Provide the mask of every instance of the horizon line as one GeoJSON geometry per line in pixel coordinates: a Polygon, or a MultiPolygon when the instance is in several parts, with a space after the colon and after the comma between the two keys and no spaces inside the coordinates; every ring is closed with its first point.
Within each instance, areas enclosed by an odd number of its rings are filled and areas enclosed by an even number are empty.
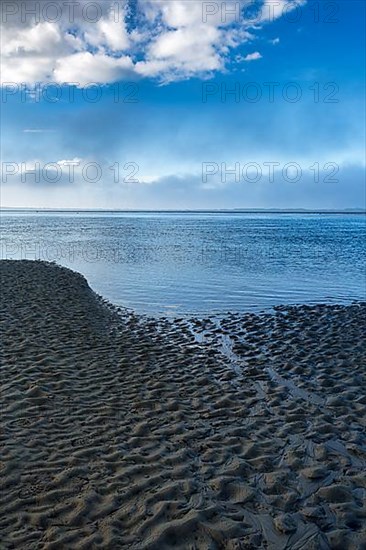
{"type": "Polygon", "coordinates": [[[95,208],[53,207],[0,207],[0,211],[20,211],[43,212],[90,212],[119,213],[362,213],[366,214],[366,208],[357,208],[331,209],[321,208],[317,209],[299,208],[217,208],[207,209],[203,208],[199,209],[130,209],[95,208]]]}

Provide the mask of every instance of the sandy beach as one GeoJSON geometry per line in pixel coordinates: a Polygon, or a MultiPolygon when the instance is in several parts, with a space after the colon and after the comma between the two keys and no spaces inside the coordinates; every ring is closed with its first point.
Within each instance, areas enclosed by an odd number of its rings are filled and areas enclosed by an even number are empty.
{"type": "Polygon", "coordinates": [[[366,549],[366,346],[365,341],[366,305],[278,307],[272,314],[229,314],[223,319],[151,319],[111,306],[94,293],[83,276],[54,264],[26,261],[1,261],[1,435],[0,548],[5,549],[203,549],[366,549]]]}

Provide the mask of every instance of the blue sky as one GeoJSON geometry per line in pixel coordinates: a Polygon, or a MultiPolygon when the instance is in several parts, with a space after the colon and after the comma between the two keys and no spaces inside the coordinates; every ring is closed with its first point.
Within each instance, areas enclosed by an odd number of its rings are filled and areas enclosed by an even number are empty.
{"type": "Polygon", "coordinates": [[[170,0],[118,3],[120,10],[116,19],[116,3],[103,2],[97,22],[85,21],[85,14],[77,13],[72,21],[61,11],[56,22],[28,16],[21,20],[21,3],[11,0],[7,12],[2,14],[2,114],[2,206],[100,208],[360,208],[365,207],[364,69],[365,65],[364,1],[325,2],[278,0],[234,3],[170,0]],[[236,12],[225,18],[224,8],[236,12]],[[89,89],[89,82],[99,83],[89,89]]]}

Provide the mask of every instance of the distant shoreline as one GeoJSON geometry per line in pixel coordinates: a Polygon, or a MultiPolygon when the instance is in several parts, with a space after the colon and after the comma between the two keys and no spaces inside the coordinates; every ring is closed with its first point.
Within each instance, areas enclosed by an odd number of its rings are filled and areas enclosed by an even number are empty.
{"type": "Polygon", "coordinates": [[[128,209],[87,209],[65,208],[35,208],[1,207],[0,212],[20,212],[43,213],[123,213],[170,214],[174,213],[181,214],[226,214],[230,213],[235,214],[357,214],[366,215],[366,209],[354,209],[332,210],[321,209],[317,210],[303,209],[209,209],[207,210],[203,209],[191,210],[187,209],[183,210],[160,210],[128,209]]]}

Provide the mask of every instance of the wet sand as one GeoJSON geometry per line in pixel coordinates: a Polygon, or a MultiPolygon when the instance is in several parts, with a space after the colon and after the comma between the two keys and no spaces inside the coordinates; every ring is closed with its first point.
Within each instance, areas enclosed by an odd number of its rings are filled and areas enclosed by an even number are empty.
{"type": "Polygon", "coordinates": [[[110,307],[90,289],[83,276],[51,264],[26,261],[1,261],[1,412],[0,548],[9,549],[172,549],[359,549],[366,548],[366,379],[366,305],[280,307],[272,314],[227,315],[226,319],[153,320],[110,307]]]}

